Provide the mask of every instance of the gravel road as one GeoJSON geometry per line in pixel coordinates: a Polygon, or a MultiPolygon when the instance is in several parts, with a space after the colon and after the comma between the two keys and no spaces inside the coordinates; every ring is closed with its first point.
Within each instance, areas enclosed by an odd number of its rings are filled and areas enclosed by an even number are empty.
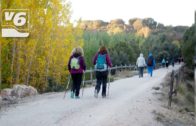
{"type": "MultiPolygon", "coordinates": [[[[103,99],[100,97],[96,99],[93,95],[94,88],[86,88],[84,91],[84,96],[79,99],[69,99],[70,92],[67,93],[67,96],[64,100],[63,97],[64,93],[53,93],[36,96],[35,98],[32,98],[26,102],[17,104],[16,106],[11,106],[5,111],[1,111],[0,116],[0,125],[3,126],[161,126],[161,124],[155,120],[154,120],[152,112],[156,107],[156,101],[154,97],[152,87],[159,86],[168,72],[171,71],[171,67],[170,69],[159,69],[154,71],[154,75],[155,76],[151,77],[145,73],[144,78],[140,78],[136,76],[129,78],[118,80],[110,84],[110,97],[103,99]]],[[[176,66],[177,69],[179,66],[176,66]]]]}

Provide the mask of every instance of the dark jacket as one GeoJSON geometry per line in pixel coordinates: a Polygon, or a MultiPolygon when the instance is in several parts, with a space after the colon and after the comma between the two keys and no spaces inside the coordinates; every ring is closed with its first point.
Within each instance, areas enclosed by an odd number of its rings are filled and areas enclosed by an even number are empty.
{"type": "Polygon", "coordinates": [[[151,55],[150,54],[147,60],[147,66],[150,67],[155,67],[156,63],[154,57],[151,55]],[[148,64],[148,60],[149,60],[152,59],[153,63],[152,61],[152,66],[149,66],[148,64]]]}
{"type": "Polygon", "coordinates": [[[68,69],[71,74],[76,74],[83,73],[86,69],[86,65],[84,59],[84,57],[77,54],[73,54],[69,59],[68,65],[68,69]],[[70,65],[71,61],[71,60],[73,57],[78,58],[79,56],[79,62],[80,68],[78,70],[72,69],[71,68],[71,63],[70,65]]]}

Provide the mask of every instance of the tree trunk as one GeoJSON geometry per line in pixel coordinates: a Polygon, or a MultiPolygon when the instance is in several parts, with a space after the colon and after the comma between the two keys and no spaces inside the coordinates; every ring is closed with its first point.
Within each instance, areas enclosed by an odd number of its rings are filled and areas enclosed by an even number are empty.
{"type": "Polygon", "coordinates": [[[14,82],[14,63],[16,52],[16,40],[14,39],[12,51],[12,56],[11,69],[11,74],[10,87],[14,82]]]}
{"type": "MultiPolygon", "coordinates": [[[[36,49],[38,46],[38,42],[37,42],[33,49],[33,53],[30,59],[30,62],[27,69],[28,69],[27,72],[26,85],[29,85],[30,74],[32,63],[36,56],[34,58],[34,55],[36,55],[36,49]]],[[[48,5],[49,1],[49,0],[46,2],[46,8],[47,8],[49,4],[48,5]]],[[[44,30],[39,34],[42,35],[44,31],[44,30]]],[[[45,25],[45,20],[47,19],[44,19],[44,21],[43,25],[45,25]]],[[[42,40],[44,39],[40,40],[42,42],[45,40],[42,40]]]]}
{"type": "Polygon", "coordinates": [[[20,67],[21,69],[20,65],[21,67],[20,63],[20,59],[21,51],[20,53],[21,46],[21,42],[17,43],[17,46],[18,44],[16,51],[17,56],[16,67],[16,81],[15,81],[18,85],[20,78],[19,79],[20,76],[20,67]]]}
{"type": "Polygon", "coordinates": [[[1,59],[2,59],[1,55],[2,49],[1,51],[2,46],[1,48],[1,41],[0,43],[0,93],[1,91],[2,79],[1,77],[2,73],[1,75],[2,67],[2,60],[1,59]]]}
{"type": "Polygon", "coordinates": [[[28,68],[27,72],[26,85],[29,85],[30,73],[33,60],[34,60],[35,50],[37,46],[37,42],[33,49],[33,52],[31,56],[29,64],[27,70],[28,68]]]}

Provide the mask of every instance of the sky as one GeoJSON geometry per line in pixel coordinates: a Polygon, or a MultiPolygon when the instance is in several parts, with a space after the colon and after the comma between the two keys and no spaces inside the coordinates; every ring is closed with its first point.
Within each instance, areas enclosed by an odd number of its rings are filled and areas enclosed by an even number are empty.
{"type": "Polygon", "coordinates": [[[71,3],[71,9],[72,13],[71,18],[72,21],[75,21],[81,18],[83,20],[100,20],[107,21],[107,22],[113,19],[123,19],[127,24],[129,19],[134,18],[152,18],[156,21],[165,25],[170,25],[175,26],[180,25],[187,26],[191,26],[194,22],[194,13],[196,10],[196,0],[69,0],[71,3]]]}

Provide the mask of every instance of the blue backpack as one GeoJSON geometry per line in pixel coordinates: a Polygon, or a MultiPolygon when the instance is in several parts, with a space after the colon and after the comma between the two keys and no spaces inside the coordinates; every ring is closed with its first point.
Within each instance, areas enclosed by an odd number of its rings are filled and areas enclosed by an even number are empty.
{"type": "Polygon", "coordinates": [[[106,54],[103,55],[99,54],[98,55],[95,67],[95,69],[100,70],[106,70],[107,69],[106,60],[106,54]]]}

